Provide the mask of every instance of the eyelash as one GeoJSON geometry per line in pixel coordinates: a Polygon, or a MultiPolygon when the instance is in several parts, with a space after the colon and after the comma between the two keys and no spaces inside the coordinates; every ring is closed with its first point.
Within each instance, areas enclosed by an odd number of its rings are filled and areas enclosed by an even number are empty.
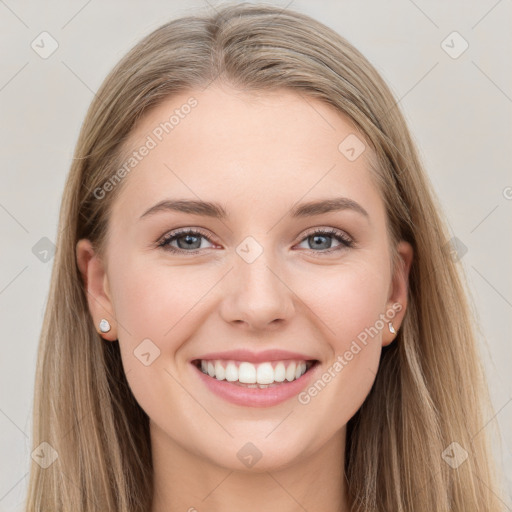
{"type": "MultiPolygon", "coordinates": [[[[198,229],[186,229],[172,232],[164,236],[157,244],[158,247],[170,252],[180,254],[196,254],[205,249],[197,249],[190,251],[177,248],[171,246],[170,243],[175,240],[185,235],[200,236],[206,239],[211,243],[214,243],[207,234],[198,229]]],[[[300,240],[299,244],[310,237],[318,235],[326,235],[334,238],[342,244],[339,246],[320,251],[308,250],[314,253],[324,254],[331,253],[346,248],[351,248],[355,245],[353,240],[340,230],[333,228],[317,228],[312,232],[308,233],[300,240]]]]}

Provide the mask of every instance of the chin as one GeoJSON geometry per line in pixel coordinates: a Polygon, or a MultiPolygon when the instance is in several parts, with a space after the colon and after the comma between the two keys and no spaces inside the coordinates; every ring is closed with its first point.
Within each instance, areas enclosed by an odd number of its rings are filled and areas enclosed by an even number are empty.
{"type": "Polygon", "coordinates": [[[273,472],[288,468],[299,462],[305,456],[304,446],[312,443],[299,442],[298,438],[292,445],[289,441],[286,446],[281,437],[275,433],[270,435],[270,437],[275,436],[273,440],[264,437],[258,438],[246,435],[241,440],[240,438],[230,439],[229,445],[220,453],[216,451],[207,455],[212,463],[232,471],[251,473],[273,472]]]}

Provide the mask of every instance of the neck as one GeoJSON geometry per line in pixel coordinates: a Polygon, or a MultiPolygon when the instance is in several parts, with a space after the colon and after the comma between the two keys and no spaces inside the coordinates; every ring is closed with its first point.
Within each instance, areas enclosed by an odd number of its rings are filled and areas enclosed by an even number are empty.
{"type": "Polygon", "coordinates": [[[238,510],[246,512],[295,512],[307,510],[309,512],[349,512],[349,508],[343,466],[346,428],[344,428],[325,443],[320,450],[308,457],[279,469],[264,471],[240,471],[218,466],[211,461],[189,451],[174,442],[167,434],[151,423],[151,437],[154,477],[152,512],[228,512],[238,510]]]}

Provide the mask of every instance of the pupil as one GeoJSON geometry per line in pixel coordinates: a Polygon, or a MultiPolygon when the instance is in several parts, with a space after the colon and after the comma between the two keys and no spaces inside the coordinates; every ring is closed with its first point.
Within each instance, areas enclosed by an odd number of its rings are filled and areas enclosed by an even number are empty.
{"type": "MultiPolygon", "coordinates": [[[[199,237],[192,235],[188,234],[190,235],[185,235],[179,238],[178,241],[178,245],[181,246],[180,242],[181,238],[186,240],[185,244],[185,248],[200,248],[198,247],[192,247],[193,243],[194,245],[194,239],[197,245],[197,240],[199,240],[199,237]]],[[[199,247],[200,245],[200,240],[199,242],[199,247]]],[[[179,247],[182,248],[184,247],[179,247]]]]}
{"type": "Polygon", "coordinates": [[[331,244],[329,239],[330,238],[322,235],[314,235],[313,238],[315,247],[319,247],[323,249],[327,249],[330,248],[331,244]],[[323,239],[324,241],[327,240],[323,245],[321,241],[319,242],[321,243],[317,243],[318,241],[323,239]]]}

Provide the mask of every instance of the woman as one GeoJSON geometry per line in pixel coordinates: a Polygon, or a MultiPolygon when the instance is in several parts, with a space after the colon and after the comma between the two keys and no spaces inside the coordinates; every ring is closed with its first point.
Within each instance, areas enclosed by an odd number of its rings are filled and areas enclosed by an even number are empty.
{"type": "Polygon", "coordinates": [[[439,511],[499,511],[484,423],[488,401],[464,290],[447,241],[449,237],[402,116],[387,86],[369,62],[341,36],[305,15],[270,7],[240,4],[224,7],[213,16],[189,17],[167,23],[138,43],[110,73],[94,99],[82,128],[62,202],[57,253],[40,347],[35,399],[34,442],[43,460],[32,466],[27,510],[120,511],[206,510],[439,511]]]}

